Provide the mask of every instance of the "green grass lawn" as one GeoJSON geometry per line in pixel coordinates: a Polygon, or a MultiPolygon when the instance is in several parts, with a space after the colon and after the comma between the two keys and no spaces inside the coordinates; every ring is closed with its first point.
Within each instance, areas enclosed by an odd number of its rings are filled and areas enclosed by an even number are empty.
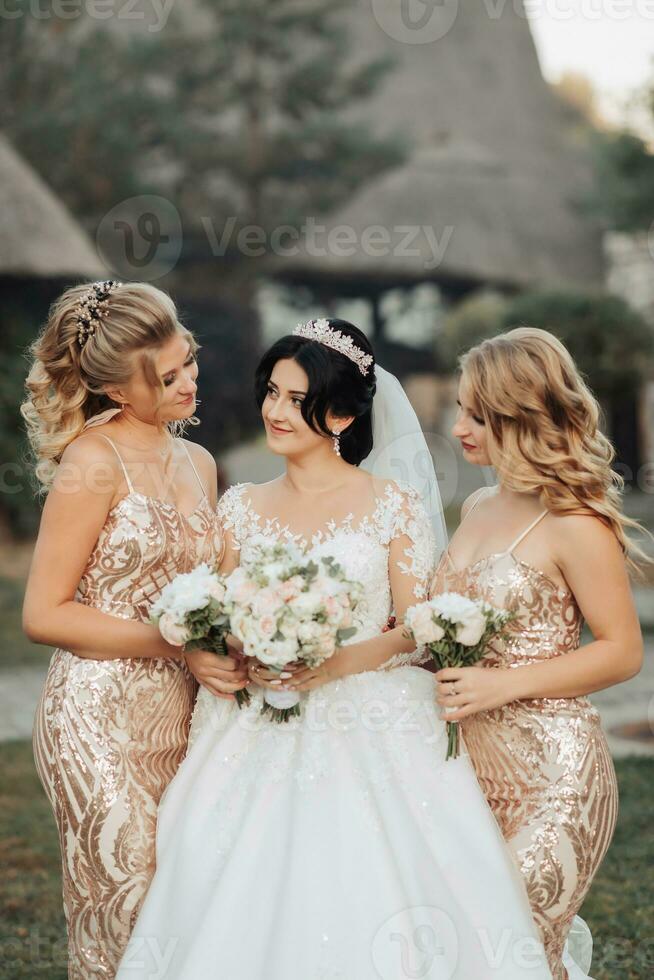
{"type": "Polygon", "coordinates": [[[0,575],[0,668],[47,666],[53,650],[44,646],[34,644],[23,634],[21,622],[25,583],[21,580],[14,580],[0,575]]]}
{"type": "MultiPolygon", "coordinates": [[[[0,745],[0,813],[2,864],[6,870],[0,883],[0,980],[66,980],[65,926],[61,906],[58,844],[52,815],[34,770],[30,743],[21,741],[0,745]]],[[[582,911],[594,934],[596,945],[592,971],[595,980],[647,980],[654,975],[654,890],[650,876],[654,861],[654,836],[651,829],[651,815],[654,810],[654,760],[634,758],[617,762],[621,796],[620,818],[613,844],[582,911]]]]}

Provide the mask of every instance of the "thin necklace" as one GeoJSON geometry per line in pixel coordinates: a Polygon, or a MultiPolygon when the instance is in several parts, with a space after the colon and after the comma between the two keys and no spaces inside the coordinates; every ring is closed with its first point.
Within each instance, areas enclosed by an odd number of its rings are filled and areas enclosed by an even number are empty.
{"type": "Polygon", "coordinates": [[[153,451],[163,459],[165,459],[172,450],[174,443],[174,437],[170,436],[165,447],[161,448],[154,444],[145,446],[141,444],[136,444],[134,448],[144,451],[153,451]]]}

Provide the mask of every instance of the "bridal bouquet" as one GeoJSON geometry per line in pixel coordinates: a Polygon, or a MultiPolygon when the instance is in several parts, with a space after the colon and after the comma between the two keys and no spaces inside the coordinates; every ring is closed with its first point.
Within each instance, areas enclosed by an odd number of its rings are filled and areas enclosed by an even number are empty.
{"type": "MultiPolygon", "coordinates": [[[[184,646],[185,651],[197,649],[209,650],[222,655],[227,654],[226,636],[230,631],[230,619],[231,609],[227,599],[226,579],[203,562],[190,572],[179,574],[163,588],[160,596],[153,604],[150,611],[150,620],[153,625],[157,625],[164,639],[170,644],[184,646]]],[[[239,708],[250,703],[250,694],[244,688],[235,692],[235,698],[239,708]]]]}
{"type": "MultiPolygon", "coordinates": [[[[231,609],[231,631],[243,644],[245,654],[256,658],[271,669],[280,673],[290,664],[303,663],[311,667],[318,666],[333,655],[338,646],[357,631],[353,624],[353,613],[364,595],[361,585],[346,578],[340,566],[330,557],[310,558],[294,545],[278,543],[273,546],[263,543],[257,548],[255,557],[235,570],[226,581],[227,599],[231,609]]],[[[291,716],[300,714],[299,692],[266,690],[262,710],[278,722],[286,722],[291,716]]]]}
{"type": "MultiPolygon", "coordinates": [[[[490,639],[504,637],[509,622],[515,617],[513,613],[495,608],[482,600],[475,600],[449,591],[408,609],[405,617],[406,635],[414,638],[417,644],[427,646],[440,670],[446,667],[471,667],[484,657],[490,639]]],[[[460,743],[458,722],[447,722],[448,742],[446,760],[458,757],[460,743]]]]}

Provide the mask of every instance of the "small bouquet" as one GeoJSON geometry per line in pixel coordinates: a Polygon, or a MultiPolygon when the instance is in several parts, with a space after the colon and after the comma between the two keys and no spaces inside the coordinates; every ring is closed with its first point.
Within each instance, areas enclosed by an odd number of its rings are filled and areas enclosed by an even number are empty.
{"type": "MultiPolygon", "coordinates": [[[[223,655],[228,654],[226,636],[230,631],[230,607],[226,599],[226,579],[203,562],[190,572],[179,574],[163,588],[160,596],[151,607],[150,620],[153,625],[157,625],[164,639],[172,645],[184,646],[185,651],[204,649],[223,655]]],[[[244,688],[235,692],[235,698],[239,708],[250,703],[250,693],[244,688]]]]}
{"type": "MultiPolygon", "coordinates": [[[[361,584],[347,580],[339,565],[330,557],[310,558],[292,544],[277,543],[271,546],[263,542],[257,549],[255,557],[235,570],[226,581],[227,600],[231,609],[231,631],[243,644],[245,654],[256,658],[271,669],[280,673],[290,664],[301,662],[311,667],[318,666],[333,655],[342,642],[354,634],[353,614],[363,595],[361,584]]],[[[291,716],[300,714],[299,692],[266,690],[261,714],[269,713],[275,722],[287,722],[291,716]]]]}
{"type": "MultiPolygon", "coordinates": [[[[489,640],[503,637],[509,622],[514,618],[514,613],[496,608],[482,600],[475,600],[449,591],[408,609],[405,617],[406,635],[412,637],[418,645],[424,645],[429,649],[439,669],[447,667],[465,667],[472,666],[485,656],[489,640]]],[[[448,744],[446,760],[459,756],[459,727],[457,722],[447,722],[448,744]]]]}

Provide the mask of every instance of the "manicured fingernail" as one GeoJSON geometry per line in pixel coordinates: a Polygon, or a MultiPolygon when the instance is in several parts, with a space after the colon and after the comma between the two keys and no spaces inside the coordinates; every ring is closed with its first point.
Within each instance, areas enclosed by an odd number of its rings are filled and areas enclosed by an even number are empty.
{"type": "Polygon", "coordinates": [[[278,676],[283,679],[287,679],[293,676],[291,672],[283,672],[278,676]]]}
{"type": "Polygon", "coordinates": [[[281,680],[278,680],[274,679],[276,680],[271,680],[269,683],[273,685],[280,685],[282,684],[281,680]]]}

